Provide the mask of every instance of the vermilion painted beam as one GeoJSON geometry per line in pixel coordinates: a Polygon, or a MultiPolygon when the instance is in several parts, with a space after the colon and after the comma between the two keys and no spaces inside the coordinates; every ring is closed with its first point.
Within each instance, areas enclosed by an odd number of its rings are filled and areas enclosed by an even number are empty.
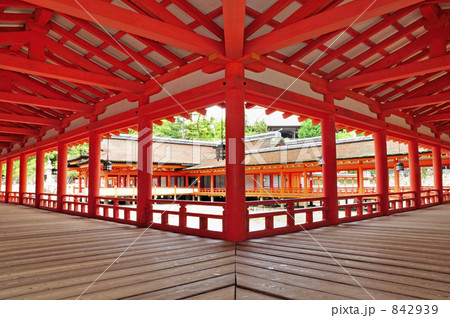
{"type": "MultiPolygon", "coordinates": [[[[81,19],[70,17],[72,16],[64,16],[71,21],[77,24],[87,31],[93,34],[100,39],[131,57],[141,64],[146,66],[150,69],[158,73],[164,73],[166,72],[164,68],[146,58],[141,54],[136,52],[131,48],[127,46],[119,41],[120,38],[115,35],[113,39],[106,33],[88,22],[81,19]]],[[[170,52],[173,56],[174,54],[169,51],[167,49],[166,52],[170,52]]],[[[143,41],[151,41],[146,39],[143,41]]],[[[184,62],[181,64],[180,65],[184,64],[184,62]]]]}
{"type": "Polygon", "coordinates": [[[0,121],[10,122],[23,123],[37,125],[49,126],[53,126],[57,127],[61,126],[61,122],[60,120],[47,118],[38,117],[14,114],[0,113],[0,121]]]}
{"type": "Polygon", "coordinates": [[[37,33],[30,31],[24,31],[22,32],[1,32],[0,35],[0,45],[15,45],[28,43],[39,35],[37,33]]]}
{"type": "MultiPolygon", "coordinates": [[[[218,80],[213,82],[197,87],[191,89],[157,101],[152,102],[146,105],[140,105],[139,110],[139,116],[148,115],[153,119],[156,119],[154,115],[156,113],[161,114],[161,112],[172,108],[171,112],[179,113],[186,110],[190,111],[183,106],[190,103],[196,103],[201,107],[201,101],[209,97],[214,96],[221,92],[226,88],[223,84],[224,80],[218,80]],[[177,111],[173,111],[172,107],[176,107],[177,111]]],[[[167,113],[167,116],[170,116],[170,113],[167,113]]]]}
{"type": "MultiPolygon", "coordinates": [[[[313,1],[306,1],[302,2],[302,7],[301,7],[280,24],[277,28],[281,28],[294,23],[305,19],[313,15],[318,13],[327,7],[333,8],[335,6],[332,2],[336,0],[315,0],[313,1]]],[[[342,2],[342,0],[337,0],[336,5],[342,2]]]]}
{"type": "Polygon", "coordinates": [[[395,21],[399,19],[407,14],[415,8],[406,8],[387,16],[382,20],[373,26],[369,28],[337,48],[333,52],[326,55],[316,62],[311,66],[311,71],[313,72],[317,70],[343,55],[346,52],[350,50],[361,43],[369,39],[370,37],[379,32],[395,21]]]}
{"type": "Polygon", "coordinates": [[[132,3],[140,9],[150,16],[158,17],[161,20],[176,26],[184,28],[188,27],[178,18],[174,14],[168,10],[161,4],[155,0],[131,0],[132,3]]]}
{"type": "MultiPolygon", "coordinates": [[[[350,61],[342,65],[334,70],[324,77],[326,79],[332,79],[343,73],[353,67],[357,67],[361,63],[370,57],[378,53],[382,53],[385,48],[394,43],[406,35],[418,29],[423,26],[423,20],[418,20],[383,40],[370,49],[361,53],[357,56],[352,58],[350,61]]],[[[386,56],[386,60],[390,60],[392,55],[386,56]]],[[[365,70],[361,71],[364,72],[365,70]]]]}
{"type": "Polygon", "coordinates": [[[334,81],[330,83],[329,88],[333,91],[340,91],[353,88],[370,86],[376,84],[410,77],[449,69],[450,65],[450,55],[439,57],[419,62],[411,63],[388,69],[368,73],[334,81]]]}
{"type": "MultiPolygon", "coordinates": [[[[186,0],[170,0],[172,2],[189,15],[204,26],[207,29],[220,39],[223,40],[224,36],[222,28],[217,25],[212,19],[206,16],[199,10],[191,4],[186,0]]],[[[240,2],[245,2],[244,0],[240,2]]]]}
{"type": "Polygon", "coordinates": [[[224,24],[225,46],[225,52],[227,57],[233,59],[241,58],[243,54],[244,44],[245,12],[245,6],[246,2],[239,0],[223,0],[223,16],[224,24]]]}
{"type": "Polygon", "coordinates": [[[447,93],[443,93],[424,97],[420,97],[416,98],[387,103],[381,106],[382,111],[388,111],[398,109],[403,109],[414,108],[429,105],[438,104],[450,101],[450,92],[445,92],[447,93]]]}
{"type": "MultiPolygon", "coordinates": [[[[56,54],[60,57],[62,57],[67,61],[71,63],[77,67],[85,70],[109,76],[112,75],[107,70],[95,63],[91,61],[87,58],[73,51],[66,47],[62,44],[46,36],[42,36],[40,40],[44,43],[46,48],[51,52],[56,54]]],[[[49,51],[46,55],[49,56],[49,51]]]]}
{"type": "Polygon", "coordinates": [[[262,54],[270,52],[334,31],[351,25],[357,18],[359,23],[400,9],[421,2],[421,0],[379,0],[375,1],[371,0],[360,0],[354,1],[326,11],[279,29],[248,42],[243,53],[246,54],[252,52],[262,54]]]}
{"type": "Polygon", "coordinates": [[[29,95],[17,94],[5,92],[0,92],[0,101],[11,103],[15,103],[39,107],[55,109],[60,110],[68,110],[74,112],[92,113],[94,109],[93,106],[86,104],[54,99],[38,97],[33,96],[29,95]]]}
{"type": "Polygon", "coordinates": [[[22,138],[15,137],[11,136],[8,136],[0,135],[0,141],[5,142],[13,142],[11,143],[21,142],[22,140],[22,138]]]}
{"type": "MultiPolygon", "coordinates": [[[[45,97],[58,99],[70,101],[71,100],[69,96],[58,90],[56,90],[50,86],[36,80],[25,75],[13,72],[7,71],[0,71],[0,74],[4,74],[8,78],[18,87],[23,87],[40,95],[45,97]]],[[[96,101],[94,100],[91,97],[91,101],[96,101]]],[[[71,99],[74,101],[76,99],[71,99]]]]}
{"type": "Polygon", "coordinates": [[[284,1],[278,1],[276,2],[269,8],[262,13],[253,21],[245,28],[245,38],[248,38],[264,25],[268,22],[280,12],[290,5],[294,0],[288,0],[284,1]]]}
{"type": "Polygon", "coordinates": [[[38,129],[34,129],[20,128],[14,127],[0,126],[0,133],[4,133],[22,135],[39,135],[39,131],[38,129]]]}
{"type": "Polygon", "coordinates": [[[434,93],[439,91],[449,86],[450,80],[450,73],[446,74],[441,76],[431,81],[429,81],[424,85],[405,94],[405,95],[401,97],[405,99],[408,98],[414,98],[418,97],[427,96],[434,93]]]}
{"type": "Polygon", "coordinates": [[[25,2],[32,3],[52,10],[70,15],[120,30],[174,46],[193,52],[205,55],[210,55],[218,52],[222,54],[223,50],[221,42],[210,39],[193,32],[122,8],[102,1],[80,0],[76,1],[68,0],[26,0],[25,2]]]}
{"type": "Polygon", "coordinates": [[[0,54],[0,69],[2,69],[51,78],[101,87],[116,90],[128,92],[139,93],[143,92],[145,88],[143,84],[136,82],[121,79],[121,78],[83,71],[55,65],[38,61],[35,61],[4,54],[0,54]]]}
{"type": "Polygon", "coordinates": [[[444,112],[446,113],[441,113],[429,116],[426,116],[415,118],[414,122],[417,124],[435,122],[447,120],[450,120],[450,112],[444,112]]]}
{"type": "MultiPolygon", "coordinates": [[[[50,25],[53,31],[59,34],[65,38],[73,42],[98,57],[117,68],[142,81],[149,79],[147,77],[123,62],[110,55],[101,49],[84,40],[76,35],[74,31],[67,31],[65,28],[61,27],[55,23],[51,22],[50,25]]],[[[75,25],[74,30],[78,29],[75,25]]]]}

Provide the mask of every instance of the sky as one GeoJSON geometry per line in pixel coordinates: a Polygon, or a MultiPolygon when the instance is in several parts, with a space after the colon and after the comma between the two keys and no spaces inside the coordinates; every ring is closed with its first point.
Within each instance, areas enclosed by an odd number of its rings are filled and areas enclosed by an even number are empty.
{"type": "MultiPolygon", "coordinates": [[[[298,121],[298,116],[292,116],[286,119],[282,118],[282,112],[277,111],[269,115],[265,115],[265,108],[257,106],[246,110],[246,114],[249,124],[253,124],[255,121],[259,121],[263,118],[268,126],[300,126],[300,123],[298,121]]],[[[225,118],[225,110],[218,106],[214,106],[207,109],[207,117],[214,117],[218,119],[225,118]]]]}

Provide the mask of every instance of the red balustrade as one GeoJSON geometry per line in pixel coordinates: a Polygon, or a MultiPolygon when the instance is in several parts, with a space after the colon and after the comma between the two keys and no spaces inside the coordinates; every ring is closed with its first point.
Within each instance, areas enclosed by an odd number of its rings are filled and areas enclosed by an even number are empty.
{"type": "Polygon", "coordinates": [[[327,215],[326,197],[313,197],[312,198],[290,199],[255,201],[247,201],[247,215],[248,225],[247,223],[248,238],[255,238],[303,230],[328,225],[329,221],[327,215]]]}
{"type": "Polygon", "coordinates": [[[416,199],[415,192],[411,191],[407,191],[405,192],[395,192],[389,193],[389,214],[391,214],[401,212],[410,211],[416,209],[416,199]]]}
{"type": "Polygon", "coordinates": [[[450,188],[444,188],[443,191],[443,202],[445,203],[449,203],[450,201],[450,188]]]}
{"type": "Polygon", "coordinates": [[[88,210],[88,196],[80,195],[63,195],[62,206],[62,212],[69,214],[71,214],[83,216],[87,216],[88,210]]]}
{"type": "Polygon", "coordinates": [[[56,211],[57,209],[57,196],[56,194],[52,194],[42,193],[38,195],[37,194],[37,198],[39,203],[39,208],[42,208],[48,210],[56,211]]]}
{"type": "Polygon", "coordinates": [[[0,191],[0,202],[6,202],[6,192],[2,191],[0,191]]]}
{"type": "Polygon", "coordinates": [[[339,196],[338,200],[339,200],[338,208],[339,212],[339,223],[343,223],[347,222],[360,220],[368,218],[380,216],[382,215],[380,197],[381,199],[381,195],[377,194],[365,194],[362,195],[339,196]]]}
{"type": "Polygon", "coordinates": [[[423,208],[428,207],[434,206],[439,204],[439,190],[435,189],[427,188],[429,189],[422,189],[421,192],[421,205],[423,208]]]}
{"type": "Polygon", "coordinates": [[[19,204],[20,200],[20,193],[18,192],[11,192],[7,193],[7,199],[8,203],[19,204]]]}
{"type": "Polygon", "coordinates": [[[36,197],[35,193],[23,193],[22,196],[22,204],[24,205],[31,206],[35,206],[36,201],[36,197]]]}
{"type": "Polygon", "coordinates": [[[96,218],[121,223],[133,225],[137,225],[137,199],[118,198],[98,197],[96,199],[96,218]]]}
{"type": "Polygon", "coordinates": [[[224,239],[224,226],[225,202],[209,202],[195,201],[173,200],[150,200],[147,212],[147,225],[153,228],[207,237],[224,239]]]}

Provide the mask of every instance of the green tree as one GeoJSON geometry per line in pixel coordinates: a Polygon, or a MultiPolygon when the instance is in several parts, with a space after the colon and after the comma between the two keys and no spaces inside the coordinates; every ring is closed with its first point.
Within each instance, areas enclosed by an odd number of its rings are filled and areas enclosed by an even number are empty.
{"type": "Polygon", "coordinates": [[[311,119],[306,119],[302,124],[298,131],[298,138],[301,139],[314,137],[321,136],[321,125],[319,124],[314,126],[311,119]]]}
{"type": "Polygon", "coordinates": [[[268,128],[266,123],[265,123],[264,119],[259,120],[255,121],[252,125],[250,125],[247,118],[246,117],[245,134],[247,136],[249,136],[258,134],[267,133],[268,132],[268,128]]]}
{"type": "Polygon", "coordinates": [[[357,135],[353,132],[347,132],[346,129],[344,129],[342,130],[337,132],[336,135],[336,139],[342,139],[353,138],[357,135]]]}
{"type": "MultiPolygon", "coordinates": [[[[192,140],[207,140],[205,141],[219,140],[223,137],[225,137],[225,120],[220,120],[213,117],[207,118],[206,116],[198,114],[193,114],[190,119],[184,119],[184,131],[185,139],[192,140]]],[[[162,137],[179,139],[182,138],[183,124],[183,119],[178,116],[174,123],[164,120],[163,120],[161,125],[154,125],[153,132],[155,137],[162,137]]],[[[251,135],[265,133],[268,131],[266,123],[263,119],[255,122],[251,126],[246,118],[246,124],[245,129],[246,135],[251,135]]],[[[130,130],[129,134],[135,135],[139,132],[130,130]]]]}

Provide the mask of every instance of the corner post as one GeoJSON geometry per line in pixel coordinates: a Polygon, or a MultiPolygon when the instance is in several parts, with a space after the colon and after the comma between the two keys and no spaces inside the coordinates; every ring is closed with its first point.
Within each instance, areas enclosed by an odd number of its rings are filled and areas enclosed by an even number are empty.
{"type": "MultiPolygon", "coordinates": [[[[330,114],[321,119],[322,152],[322,157],[323,165],[322,163],[323,185],[323,195],[327,198],[328,212],[328,219],[331,224],[337,224],[339,220],[338,198],[337,175],[336,144],[335,119],[335,114],[330,114]]],[[[330,95],[325,95],[325,101],[334,105],[334,98],[330,95]]]]}
{"type": "Polygon", "coordinates": [[[13,185],[13,161],[12,157],[7,159],[6,172],[5,189],[5,193],[6,197],[5,202],[8,203],[9,201],[9,196],[12,191],[13,185]]]}
{"type": "Polygon", "coordinates": [[[377,192],[380,196],[380,205],[381,211],[383,215],[389,215],[389,173],[387,161],[387,146],[386,129],[381,129],[373,134],[375,151],[375,159],[376,181],[376,188],[377,192]]]}
{"type": "Polygon", "coordinates": [[[439,194],[439,203],[442,204],[443,202],[443,185],[442,164],[442,159],[441,154],[442,156],[441,148],[440,146],[436,146],[432,148],[433,165],[434,183],[435,190],[436,189],[437,189],[439,194]]]}
{"type": "Polygon", "coordinates": [[[45,153],[42,149],[38,149],[36,152],[36,174],[35,201],[35,207],[37,207],[38,208],[40,204],[39,200],[40,196],[44,191],[44,184],[45,162],[45,153]]]}
{"type": "Polygon", "coordinates": [[[101,152],[101,135],[96,132],[92,132],[89,136],[89,156],[88,179],[88,217],[95,217],[97,213],[96,214],[97,198],[100,193],[100,174],[101,152]]]}
{"type": "Polygon", "coordinates": [[[27,157],[25,154],[21,154],[20,157],[20,163],[19,182],[19,204],[23,205],[23,198],[25,192],[26,194],[27,182],[27,157]]]}
{"type": "Polygon", "coordinates": [[[410,179],[411,191],[415,192],[415,196],[416,208],[420,209],[422,205],[421,200],[421,172],[419,160],[419,148],[417,139],[412,139],[408,144],[409,155],[409,159],[410,179]]]}
{"type": "Polygon", "coordinates": [[[247,215],[245,187],[245,93],[242,87],[237,87],[233,85],[242,82],[244,75],[244,66],[240,63],[230,63],[226,65],[226,84],[228,88],[225,90],[226,124],[225,122],[226,144],[226,214],[224,217],[224,226],[225,238],[230,241],[245,241],[247,234],[247,215]]]}
{"type": "Polygon", "coordinates": [[[57,211],[62,213],[63,207],[63,202],[64,196],[67,192],[67,153],[68,147],[66,143],[59,142],[58,147],[58,157],[57,180],[57,211]]]}
{"type": "MultiPolygon", "coordinates": [[[[152,197],[153,171],[153,123],[149,116],[141,115],[139,113],[138,120],[138,182],[137,186],[138,190],[137,211],[137,222],[138,226],[143,227],[147,226],[147,223],[153,219],[151,214],[147,215],[150,204],[152,197]]],[[[139,107],[140,107],[149,103],[149,98],[148,96],[139,100],[139,107]]]]}

